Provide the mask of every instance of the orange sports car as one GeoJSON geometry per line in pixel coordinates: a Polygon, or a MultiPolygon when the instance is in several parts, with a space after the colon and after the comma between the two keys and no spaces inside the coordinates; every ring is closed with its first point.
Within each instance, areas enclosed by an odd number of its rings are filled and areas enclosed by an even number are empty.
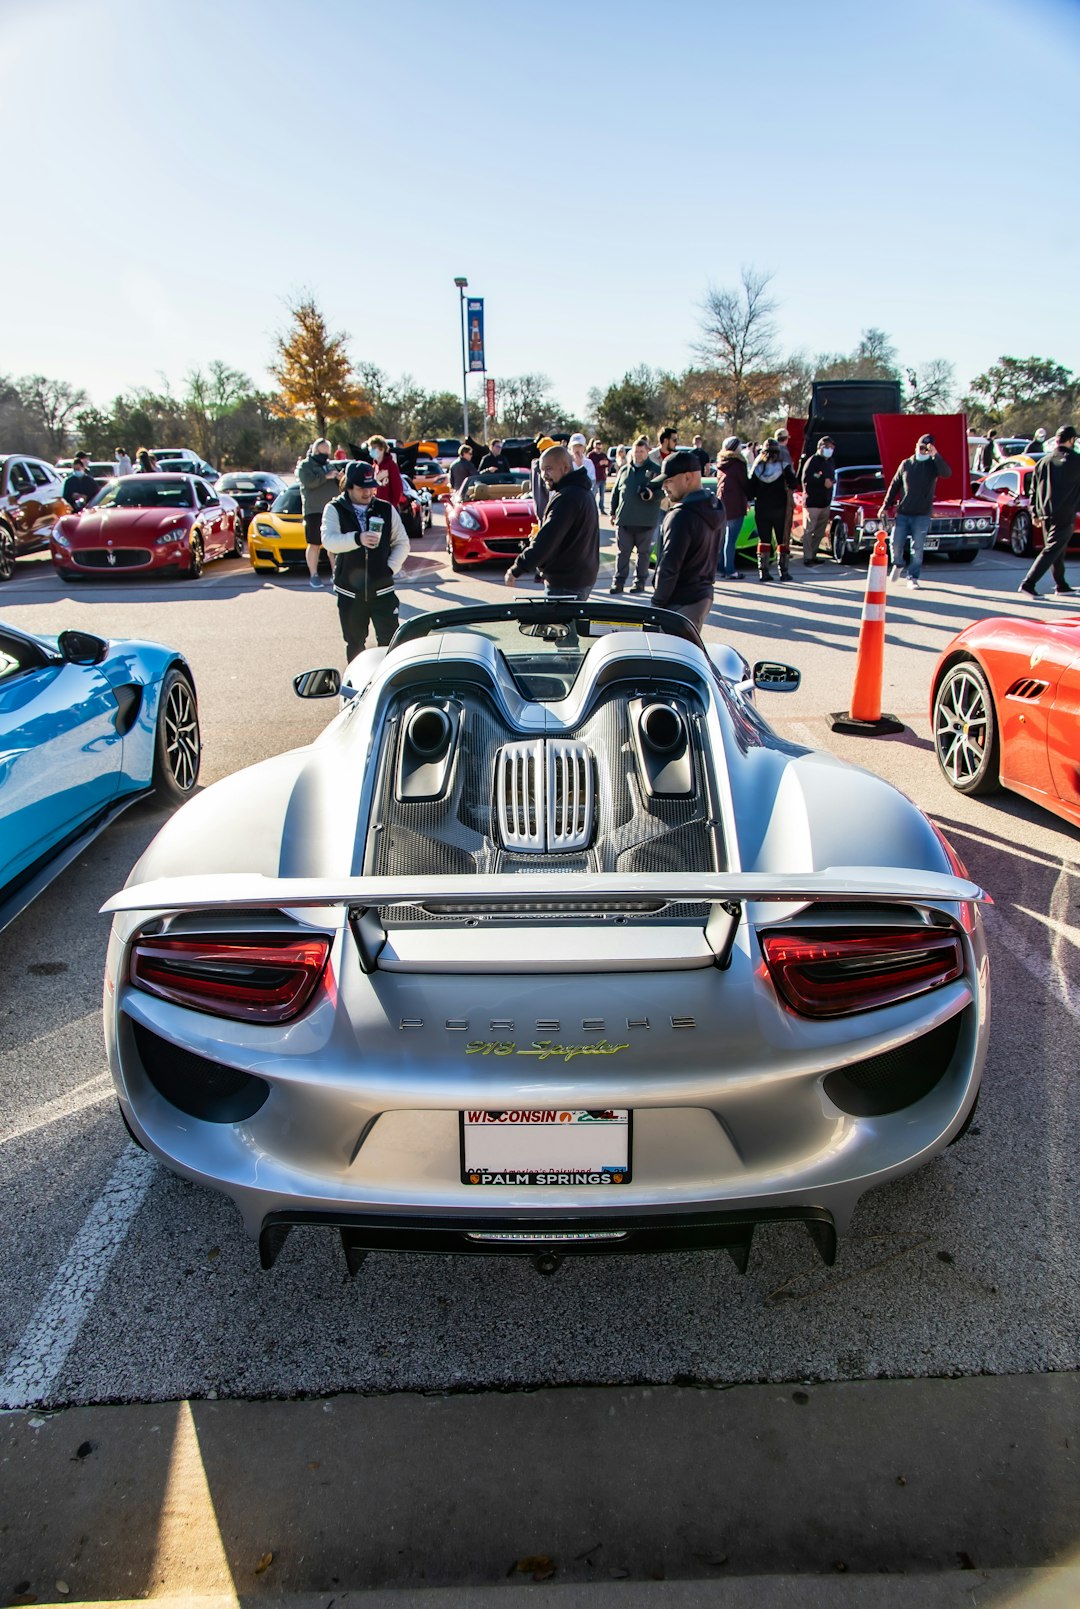
{"type": "Polygon", "coordinates": [[[451,489],[447,472],[437,459],[418,456],[411,479],[417,488],[428,491],[433,499],[449,497],[451,489]]]}

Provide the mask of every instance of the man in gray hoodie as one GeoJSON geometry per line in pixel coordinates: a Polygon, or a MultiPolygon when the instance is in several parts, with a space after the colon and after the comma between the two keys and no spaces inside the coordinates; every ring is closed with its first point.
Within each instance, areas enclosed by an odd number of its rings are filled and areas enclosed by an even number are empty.
{"type": "Polygon", "coordinates": [[[306,456],[298,461],[296,471],[301,489],[301,504],[305,527],[306,557],[310,586],[318,589],[321,585],[317,574],[322,541],[321,531],[323,511],[339,490],[339,475],[346,465],[331,460],[331,444],[326,438],[320,438],[313,442],[306,456]]]}

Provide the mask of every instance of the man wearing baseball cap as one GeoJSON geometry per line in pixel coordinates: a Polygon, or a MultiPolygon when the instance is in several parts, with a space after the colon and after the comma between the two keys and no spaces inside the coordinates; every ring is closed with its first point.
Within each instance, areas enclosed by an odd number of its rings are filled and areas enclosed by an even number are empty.
{"type": "Polygon", "coordinates": [[[580,432],[576,432],[569,437],[568,446],[573,463],[574,470],[585,470],[588,475],[590,490],[594,492],[596,481],[596,472],[593,464],[587,455],[587,440],[584,434],[580,432]]]}
{"type": "Polygon", "coordinates": [[[340,620],[349,662],[364,649],[370,625],[374,625],[377,645],[387,646],[398,626],[398,616],[394,579],[409,554],[409,540],[396,506],[375,495],[377,487],[376,472],[372,464],[362,461],[350,463],[344,474],[344,492],[325,506],[322,518],[321,545],[335,558],[334,583],[340,620]]]}
{"type": "Polygon", "coordinates": [[[701,488],[701,463],[693,451],[681,449],[667,455],[660,469],[664,493],[672,506],[663,519],[661,553],[654,581],[653,603],[681,613],[702,631],[713,602],[713,593],[719,547],[725,524],[724,510],[713,495],[701,488]]]}
{"type": "Polygon", "coordinates": [[[918,440],[915,453],[900,463],[885,495],[880,512],[883,520],[888,520],[894,507],[898,505],[890,542],[892,567],[890,580],[899,580],[903,566],[906,541],[911,539],[911,554],[908,564],[908,587],[919,589],[924,542],[930,527],[937,479],[951,477],[951,469],[938,452],[932,435],[925,433],[918,440]]]}

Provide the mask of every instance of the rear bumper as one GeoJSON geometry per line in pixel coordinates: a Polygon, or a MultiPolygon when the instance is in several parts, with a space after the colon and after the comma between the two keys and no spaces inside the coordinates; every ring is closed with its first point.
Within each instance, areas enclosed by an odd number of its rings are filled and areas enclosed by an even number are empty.
{"type": "Polygon", "coordinates": [[[662,1217],[634,1214],[537,1216],[533,1219],[486,1216],[471,1218],[380,1217],[351,1214],[273,1213],[260,1225],[259,1256],[263,1268],[272,1266],[289,1229],[295,1225],[318,1225],[338,1229],[350,1266],[354,1270],[358,1255],[373,1251],[443,1255],[588,1256],[719,1250],[728,1250],[740,1271],[745,1271],[756,1226],[774,1223],[803,1223],[827,1266],[836,1262],[837,1234],[833,1218],[826,1209],[811,1206],[755,1211],[677,1213],[662,1217]]]}

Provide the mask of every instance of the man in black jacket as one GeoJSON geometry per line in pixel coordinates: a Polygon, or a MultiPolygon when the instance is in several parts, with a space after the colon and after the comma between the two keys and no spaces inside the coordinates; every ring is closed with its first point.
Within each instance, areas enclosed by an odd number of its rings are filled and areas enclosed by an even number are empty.
{"type": "Polygon", "coordinates": [[[395,577],[409,554],[409,540],[398,510],[390,503],[374,496],[377,484],[373,464],[362,461],[350,463],[345,474],[345,492],[327,504],[322,516],[321,545],[335,558],[334,586],[343,636],[349,661],[364,649],[370,625],[374,625],[378,645],[388,645],[398,625],[395,577]]]}
{"type": "Polygon", "coordinates": [[[87,473],[87,454],[78,452],[73,459],[71,472],[64,480],[61,495],[73,511],[77,511],[86,505],[100,490],[99,482],[87,473]]]}
{"type": "Polygon", "coordinates": [[[663,519],[662,555],[657,566],[653,596],[654,604],[682,613],[701,632],[711,608],[720,540],[726,524],[723,508],[712,494],[702,489],[700,462],[692,451],[683,449],[666,456],[661,470],[664,492],[672,507],[663,519]]]}
{"type": "Polygon", "coordinates": [[[908,563],[908,587],[919,589],[924,542],[931,525],[937,480],[951,476],[951,468],[938,452],[932,435],[925,433],[918,438],[915,453],[900,463],[886,492],[880,511],[881,519],[887,522],[895,506],[897,510],[890,541],[892,565],[890,580],[898,581],[903,567],[906,542],[911,539],[911,554],[908,563]]]}
{"type": "Polygon", "coordinates": [[[534,571],[544,576],[545,596],[588,598],[599,571],[599,516],[587,470],[574,468],[570,453],[562,446],[551,446],[540,457],[541,474],[550,494],[544,516],[535,537],[505,572],[505,583],[513,587],[521,575],[534,571]]]}
{"type": "Polygon", "coordinates": [[[1077,515],[1080,510],[1080,454],[1076,452],[1077,434],[1073,426],[1063,426],[1057,431],[1053,448],[1041,458],[1034,472],[1032,488],[1032,513],[1043,525],[1044,545],[1018,589],[1029,596],[1035,596],[1038,582],[1047,571],[1053,569],[1056,593],[1067,594],[1075,590],[1067,583],[1065,571],[1065,553],[1073,537],[1077,515]]]}
{"type": "Polygon", "coordinates": [[[490,470],[503,472],[509,474],[509,467],[508,462],[502,450],[502,441],[496,437],[491,443],[488,451],[481,460],[479,467],[480,474],[490,470]]]}
{"type": "Polygon", "coordinates": [[[804,522],[802,540],[804,563],[809,566],[816,565],[818,548],[828,526],[835,477],[832,461],[836,443],[827,435],[820,438],[815,451],[803,461],[801,478],[804,495],[804,522]]]}

